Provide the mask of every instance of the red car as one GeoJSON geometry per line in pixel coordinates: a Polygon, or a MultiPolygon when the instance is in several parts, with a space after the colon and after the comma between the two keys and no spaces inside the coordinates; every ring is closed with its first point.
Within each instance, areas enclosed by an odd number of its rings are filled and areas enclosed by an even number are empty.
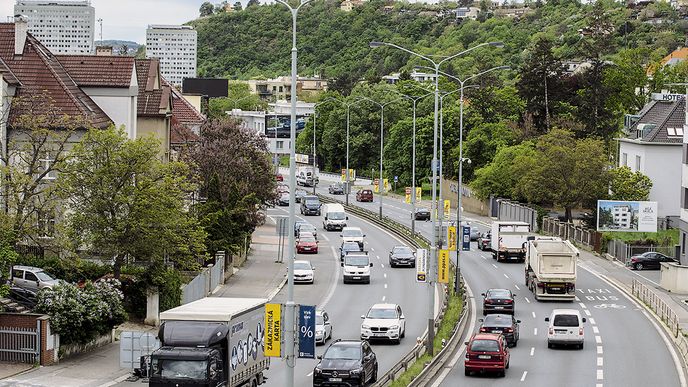
{"type": "Polygon", "coordinates": [[[503,335],[490,333],[475,333],[467,343],[466,341],[465,375],[470,376],[472,372],[496,372],[503,377],[509,367],[509,363],[510,357],[507,343],[503,335]]]}
{"type": "Polygon", "coordinates": [[[312,234],[308,233],[301,233],[297,242],[296,247],[297,253],[301,254],[302,253],[313,253],[318,254],[318,243],[312,234]]]}
{"type": "Polygon", "coordinates": [[[282,174],[276,174],[276,181],[282,182],[283,180],[284,182],[284,178],[282,174]]]}
{"type": "Polygon", "coordinates": [[[372,190],[366,189],[362,189],[364,190],[359,190],[356,194],[356,200],[360,202],[373,202],[373,194],[372,190]]]}

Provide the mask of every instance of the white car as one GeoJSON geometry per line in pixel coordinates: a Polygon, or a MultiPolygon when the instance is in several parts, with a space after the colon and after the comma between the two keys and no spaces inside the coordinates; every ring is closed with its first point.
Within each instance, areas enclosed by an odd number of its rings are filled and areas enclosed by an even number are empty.
{"type": "Polygon", "coordinates": [[[548,348],[552,348],[555,344],[568,345],[575,345],[581,350],[584,345],[584,324],[587,320],[583,317],[577,309],[554,309],[549,317],[544,320],[549,323],[547,340],[548,344],[548,348]]]}
{"type": "Polygon", "coordinates": [[[399,305],[395,304],[375,304],[369,310],[367,314],[360,316],[363,320],[361,327],[361,340],[381,339],[390,340],[398,344],[405,335],[405,318],[399,305]]]}
{"type": "Polygon", "coordinates": [[[343,242],[357,242],[362,249],[364,245],[364,241],[365,233],[364,235],[359,227],[344,227],[342,230],[341,237],[343,242]]]}
{"type": "Polygon", "coordinates": [[[332,325],[330,321],[328,313],[322,309],[316,310],[315,335],[315,340],[316,344],[325,344],[326,341],[332,338],[332,325]]]}
{"type": "Polygon", "coordinates": [[[314,272],[315,268],[310,261],[304,260],[294,260],[294,283],[300,282],[301,283],[307,283],[314,284],[314,272]]]}

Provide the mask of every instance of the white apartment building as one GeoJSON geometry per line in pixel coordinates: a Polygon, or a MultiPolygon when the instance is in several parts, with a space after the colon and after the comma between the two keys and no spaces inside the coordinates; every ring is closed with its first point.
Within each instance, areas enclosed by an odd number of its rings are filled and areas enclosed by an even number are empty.
{"type": "Polygon", "coordinates": [[[613,223],[620,228],[627,229],[631,227],[631,223],[633,212],[632,208],[628,205],[617,205],[612,208],[613,223]]]}
{"type": "Polygon", "coordinates": [[[76,54],[89,55],[94,52],[95,10],[90,4],[90,0],[76,1],[52,0],[18,0],[14,7],[14,15],[25,15],[28,19],[28,30],[35,37],[55,55],[63,54],[72,55],[76,54]]]}
{"type": "Polygon", "coordinates": [[[184,78],[189,78],[196,77],[197,63],[197,32],[192,26],[180,25],[149,25],[146,32],[146,58],[155,58],[159,60],[161,73],[165,79],[174,85],[181,86],[184,78]]]}

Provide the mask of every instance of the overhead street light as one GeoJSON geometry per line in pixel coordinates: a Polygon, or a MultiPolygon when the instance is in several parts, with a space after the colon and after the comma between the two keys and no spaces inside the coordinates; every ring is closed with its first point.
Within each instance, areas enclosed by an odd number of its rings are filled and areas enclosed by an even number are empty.
{"type": "Polygon", "coordinates": [[[428,320],[428,332],[426,344],[426,353],[433,355],[434,350],[433,346],[434,336],[434,314],[435,292],[434,280],[437,276],[436,268],[438,255],[437,254],[437,209],[436,205],[437,195],[437,179],[438,165],[437,158],[438,124],[439,92],[438,82],[440,67],[443,63],[481,47],[488,46],[502,47],[504,43],[498,42],[483,43],[446,57],[439,61],[434,60],[430,56],[417,53],[396,44],[384,42],[370,42],[370,48],[385,46],[392,47],[400,50],[425,60],[432,64],[435,70],[434,89],[434,112],[433,135],[433,155],[431,164],[432,172],[432,191],[431,214],[431,220],[433,224],[431,232],[430,259],[428,267],[428,320]]]}

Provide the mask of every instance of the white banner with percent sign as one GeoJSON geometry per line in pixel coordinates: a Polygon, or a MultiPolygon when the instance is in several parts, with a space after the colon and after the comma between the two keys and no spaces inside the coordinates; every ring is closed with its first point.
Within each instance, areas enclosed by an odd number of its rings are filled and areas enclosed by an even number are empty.
{"type": "Polygon", "coordinates": [[[315,320],[316,322],[315,306],[299,305],[299,311],[298,328],[299,332],[298,337],[299,337],[298,344],[298,358],[308,358],[315,359],[315,320]]]}

